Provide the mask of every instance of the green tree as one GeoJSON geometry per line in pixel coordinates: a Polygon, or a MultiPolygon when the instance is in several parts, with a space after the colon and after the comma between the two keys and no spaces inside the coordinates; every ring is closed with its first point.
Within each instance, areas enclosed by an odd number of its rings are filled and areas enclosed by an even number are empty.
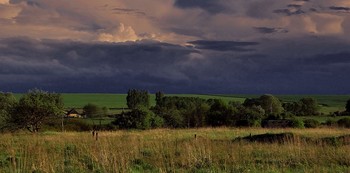
{"type": "Polygon", "coordinates": [[[124,113],[124,112],[117,116],[115,121],[112,123],[123,129],[131,129],[129,128],[138,129],[147,129],[159,127],[163,126],[163,119],[147,109],[148,108],[143,107],[139,107],[139,108],[133,110],[129,112],[124,113]]]}
{"type": "Polygon", "coordinates": [[[264,94],[266,95],[262,95],[259,99],[259,105],[264,109],[266,114],[281,114],[283,111],[284,110],[281,103],[278,98],[277,98],[272,95],[264,94]]]}
{"type": "Polygon", "coordinates": [[[265,111],[260,105],[258,106],[254,105],[250,107],[237,107],[237,111],[234,115],[236,121],[234,125],[238,126],[242,126],[257,127],[261,126],[261,121],[266,117],[265,112],[265,111]]]}
{"type": "Polygon", "coordinates": [[[13,111],[10,116],[9,122],[16,129],[20,129],[25,128],[31,132],[34,133],[38,132],[44,122],[51,118],[60,117],[63,112],[63,107],[64,107],[61,95],[60,94],[52,93],[36,89],[34,89],[23,95],[20,99],[18,104],[14,107],[13,111]]]}
{"type": "Polygon", "coordinates": [[[228,106],[223,100],[219,99],[209,99],[208,102],[209,106],[210,104],[210,109],[208,113],[207,122],[208,125],[215,126],[222,126],[227,124],[227,120],[228,116],[227,112],[228,110],[228,106]]]}
{"type": "Polygon", "coordinates": [[[302,107],[302,103],[300,102],[293,102],[291,103],[285,103],[284,102],[283,107],[285,111],[286,112],[287,112],[294,115],[299,115],[301,111],[302,107]]]}
{"type": "Polygon", "coordinates": [[[127,105],[129,109],[135,109],[139,107],[144,107],[149,108],[150,104],[150,97],[148,91],[143,90],[131,89],[128,92],[126,100],[127,100],[127,105]]]}
{"type": "Polygon", "coordinates": [[[303,98],[299,101],[301,106],[300,115],[307,116],[314,115],[318,115],[319,113],[318,114],[319,107],[316,99],[310,98],[303,98]]]}
{"type": "Polygon", "coordinates": [[[90,118],[91,118],[99,117],[105,114],[103,109],[95,104],[89,103],[83,107],[83,111],[86,116],[90,118]]]}
{"type": "Polygon", "coordinates": [[[11,112],[16,104],[17,104],[17,100],[16,99],[13,95],[12,93],[4,93],[0,92],[0,128],[4,128],[6,124],[6,122],[10,116],[11,112]]]}

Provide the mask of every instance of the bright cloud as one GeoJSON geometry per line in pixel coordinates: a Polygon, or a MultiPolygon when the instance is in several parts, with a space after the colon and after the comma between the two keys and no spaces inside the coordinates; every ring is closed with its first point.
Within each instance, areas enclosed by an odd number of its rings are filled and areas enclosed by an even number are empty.
{"type": "Polygon", "coordinates": [[[0,4],[9,4],[9,0],[0,0],[0,4]]]}
{"type": "Polygon", "coordinates": [[[75,40],[86,41],[92,41],[96,40],[114,42],[134,41],[142,39],[152,39],[167,42],[183,44],[189,41],[199,39],[222,40],[245,40],[258,39],[262,37],[294,37],[301,34],[319,34],[324,35],[343,34],[349,30],[345,23],[350,17],[344,11],[334,9],[347,9],[350,3],[346,0],[328,1],[323,0],[317,1],[304,1],[284,0],[280,1],[268,0],[258,0],[248,1],[244,0],[230,1],[217,0],[209,3],[196,0],[187,1],[181,0],[159,0],[148,2],[137,0],[126,1],[122,0],[115,1],[111,0],[91,1],[82,0],[66,2],[40,0],[36,1],[16,0],[10,1],[0,0],[0,16],[6,24],[1,26],[6,32],[0,33],[0,38],[16,35],[22,35],[39,39],[52,38],[62,39],[67,37],[56,33],[61,33],[75,40]],[[275,32],[266,33],[262,32],[264,28],[275,32]],[[37,34],[41,30],[46,34],[37,34]]]}
{"type": "Polygon", "coordinates": [[[9,1],[4,0],[0,0],[0,19],[5,19],[10,20],[16,17],[21,12],[21,8],[18,6],[14,5],[10,5],[9,2],[9,1]]]}
{"type": "Polygon", "coordinates": [[[106,32],[108,33],[102,32],[103,33],[99,34],[98,39],[99,41],[114,42],[120,42],[131,41],[135,41],[139,39],[133,28],[130,26],[125,27],[123,23],[121,23],[119,27],[115,29],[112,29],[111,32],[106,32]]]}

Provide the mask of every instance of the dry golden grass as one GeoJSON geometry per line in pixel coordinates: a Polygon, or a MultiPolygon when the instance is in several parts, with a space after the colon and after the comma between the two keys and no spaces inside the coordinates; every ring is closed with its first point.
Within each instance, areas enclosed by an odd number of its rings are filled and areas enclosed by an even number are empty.
{"type": "Polygon", "coordinates": [[[27,134],[23,133],[17,134],[1,134],[0,149],[0,172],[97,172],[104,172],[108,173],[119,172],[350,172],[350,145],[332,145],[310,144],[300,140],[287,141],[283,144],[273,143],[262,143],[234,142],[234,138],[257,134],[290,132],[300,135],[315,138],[338,136],[350,134],[350,129],[331,129],[327,128],[313,129],[269,129],[255,128],[241,129],[219,128],[206,128],[202,129],[184,129],[178,130],[160,129],[145,131],[131,131],[99,132],[98,142],[93,138],[91,133],[83,132],[55,133],[27,134]]]}

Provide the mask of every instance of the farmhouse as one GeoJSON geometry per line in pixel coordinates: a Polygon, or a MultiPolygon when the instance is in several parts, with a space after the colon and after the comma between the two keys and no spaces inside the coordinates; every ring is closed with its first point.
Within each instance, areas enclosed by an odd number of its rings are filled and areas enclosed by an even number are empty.
{"type": "Polygon", "coordinates": [[[72,108],[74,109],[72,109],[68,111],[67,112],[65,117],[70,118],[82,118],[83,116],[77,111],[75,110],[77,109],[72,108]]]}

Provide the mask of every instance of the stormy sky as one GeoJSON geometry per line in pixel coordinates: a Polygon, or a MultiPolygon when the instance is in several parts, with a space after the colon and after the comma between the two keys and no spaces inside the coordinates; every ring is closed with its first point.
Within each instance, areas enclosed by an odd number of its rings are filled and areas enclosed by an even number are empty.
{"type": "Polygon", "coordinates": [[[129,88],[148,89],[151,93],[160,90],[167,93],[236,94],[350,94],[350,88],[350,23],[350,0],[148,0],[61,0],[57,1],[43,0],[0,0],[0,91],[13,92],[25,92],[29,89],[36,88],[57,92],[112,93],[126,93],[129,88]]]}

